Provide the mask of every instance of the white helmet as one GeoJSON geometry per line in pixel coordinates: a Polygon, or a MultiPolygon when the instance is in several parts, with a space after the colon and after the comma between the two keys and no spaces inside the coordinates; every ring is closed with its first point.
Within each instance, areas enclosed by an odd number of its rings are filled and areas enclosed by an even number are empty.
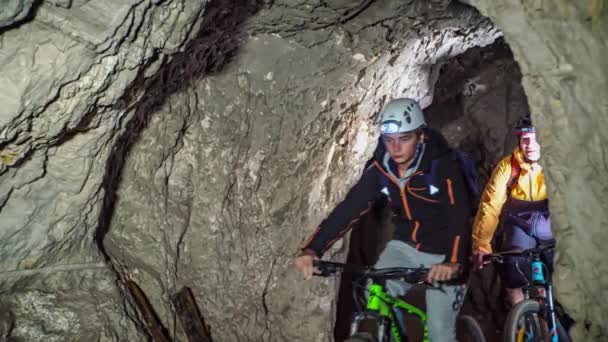
{"type": "Polygon", "coordinates": [[[380,128],[382,134],[401,133],[410,132],[420,128],[426,126],[424,115],[419,105],[415,100],[408,98],[393,99],[384,107],[380,115],[380,128]]]}

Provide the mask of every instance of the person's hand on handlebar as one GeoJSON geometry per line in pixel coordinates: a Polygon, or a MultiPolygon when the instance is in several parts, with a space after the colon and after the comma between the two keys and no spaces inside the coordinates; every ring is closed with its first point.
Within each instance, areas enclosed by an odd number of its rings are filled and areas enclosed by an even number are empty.
{"type": "Polygon", "coordinates": [[[300,271],[303,275],[305,280],[308,280],[312,278],[314,272],[314,268],[313,261],[319,259],[315,252],[309,249],[306,249],[297,257],[295,262],[296,266],[300,271]]]}
{"type": "Polygon", "coordinates": [[[472,256],[475,270],[476,269],[482,269],[484,265],[484,257],[489,254],[483,251],[478,250],[473,252],[473,256],[472,256]]]}
{"type": "Polygon", "coordinates": [[[460,269],[460,264],[456,263],[441,263],[432,265],[427,275],[426,282],[431,283],[438,281],[447,281],[453,279],[457,274],[460,269]]]}

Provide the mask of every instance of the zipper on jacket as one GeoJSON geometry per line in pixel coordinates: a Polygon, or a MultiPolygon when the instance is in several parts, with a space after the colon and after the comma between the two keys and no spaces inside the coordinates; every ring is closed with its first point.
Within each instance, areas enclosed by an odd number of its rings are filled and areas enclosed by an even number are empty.
{"type": "Polygon", "coordinates": [[[533,190],[532,187],[532,172],[529,172],[529,184],[530,196],[530,200],[533,201],[534,201],[534,198],[532,190],[533,190]]]}

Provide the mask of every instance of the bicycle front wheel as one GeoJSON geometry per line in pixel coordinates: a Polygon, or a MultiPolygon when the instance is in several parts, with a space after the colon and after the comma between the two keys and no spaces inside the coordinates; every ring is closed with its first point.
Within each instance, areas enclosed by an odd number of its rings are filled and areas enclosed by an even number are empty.
{"type": "Polygon", "coordinates": [[[373,317],[366,317],[359,321],[357,330],[344,342],[390,342],[390,337],[388,334],[388,330],[386,327],[382,327],[380,323],[377,318],[373,317]]]}
{"type": "Polygon", "coordinates": [[[366,333],[358,333],[354,334],[344,341],[347,342],[376,342],[372,336],[370,334],[366,333]]]}
{"type": "Polygon", "coordinates": [[[485,337],[483,332],[476,319],[468,315],[461,315],[458,320],[457,333],[458,333],[459,341],[470,342],[485,342],[485,337]]]}
{"type": "MultiPolygon", "coordinates": [[[[527,299],[514,306],[509,313],[504,326],[503,335],[503,342],[514,342],[543,341],[547,340],[540,325],[540,304],[535,300],[531,299],[527,299]]],[[[571,341],[565,329],[556,317],[557,332],[558,336],[558,341],[563,342],[571,342],[571,341]]]]}

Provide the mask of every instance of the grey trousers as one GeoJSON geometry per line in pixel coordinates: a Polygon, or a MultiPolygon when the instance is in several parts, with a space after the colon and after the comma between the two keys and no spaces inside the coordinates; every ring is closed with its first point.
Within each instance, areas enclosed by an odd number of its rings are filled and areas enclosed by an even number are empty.
{"type": "MultiPolygon", "coordinates": [[[[457,316],[464,300],[464,296],[466,292],[466,285],[460,285],[454,286],[442,286],[443,292],[438,289],[432,289],[430,288],[426,290],[426,299],[427,315],[429,331],[429,338],[431,342],[441,342],[456,341],[456,336],[455,327],[457,316]]],[[[398,240],[390,240],[381,254],[375,266],[376,268],[407,267],[429,267],[434,264],[441,263],[446,259],[444,255],[431,254],[418,251],[414,248],[402,241],[398,240]]],[[[388,280],[386,283],[386,289],[388,293],[395,297],[405,295],[410,289],[412,285],[402,281],[388,280]]]]}

